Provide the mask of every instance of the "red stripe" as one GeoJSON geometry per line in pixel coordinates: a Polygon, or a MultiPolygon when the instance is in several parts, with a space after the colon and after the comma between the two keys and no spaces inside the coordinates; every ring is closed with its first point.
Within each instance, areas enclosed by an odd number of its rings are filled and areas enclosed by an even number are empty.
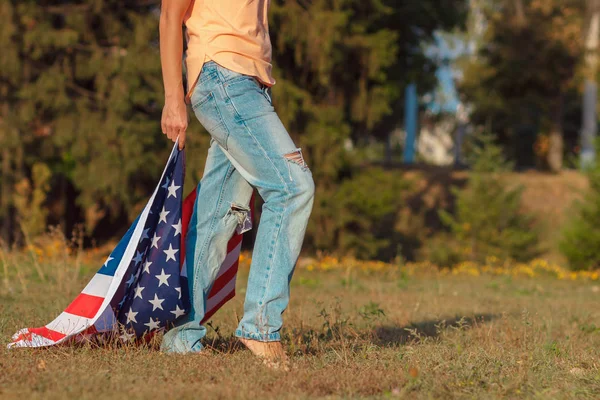
{"type": "Polygon", "coordinates": [[[55,331],[49,329],[45,327],[41,327],[39,328],[35,328],[29,329],[29,332],[56,342],[64,338],[66,335],[62,333],[55,331]]]}
{"type": "Polygon", "coordinates": [[[232,251],[242,242],[243,234],[234,234],[230,240],[229,241],[227,247],[227,253],[229,253],[232,251]]]}
{"type": "Polygon", "coordinates": [[[104,298],[96,296],[89,295],[82,293],[65,309],[65,312],[78,316],[88,318],[93,318],[96,314],[100,308],[103,302],[104,298]]]}
{"type": "Polygon", "coordinates": [[[238,268],[238,261],[236,260],[232,266],[227,269],[225,273],[224,273],[216,280],[211,289],[208,296],[209,299],[217,295],[231,280],[235,278],[238,268]]]}
{"type": "Polygon", "coordinates": [[[186,247],[185,244],[189,225],[193,211],[194,205],[196,198],[196,190],[194,190],[184,199],[182,206],[182,229],[180,249],[181,250],[179,254],[181,254],[180,261],[181,265],[180,266],[182,269],[185,258],[186,247]]]}
{"type": "Polygon", "coordinates": [[[205,323],[211,317],[228,301],[232,299],[235,295],[235,290],[232,290],[223,300],[214,307],[212,309],[208,310],[203,319],[201,322],[201,324],[205,323]]]}
{"type": "Polygon", "coordinates": [[[80,333],[83,334],[94,334],[98,333],[98,332],[95,326],[93,325],[91,326],[82,332],[80,333]]]}

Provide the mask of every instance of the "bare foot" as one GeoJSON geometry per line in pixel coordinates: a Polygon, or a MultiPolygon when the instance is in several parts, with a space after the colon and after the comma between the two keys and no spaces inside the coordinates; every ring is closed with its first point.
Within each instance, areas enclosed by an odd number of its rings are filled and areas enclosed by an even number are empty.
{"type": "Polygon", "coordinates": [[[285,371],[289,371],[289,360],[280,342],[263,342],[255,340],[240,338],[239,340],[256,356],[264,361],[262,362],[271,369],[280,369],[285,371]]]}

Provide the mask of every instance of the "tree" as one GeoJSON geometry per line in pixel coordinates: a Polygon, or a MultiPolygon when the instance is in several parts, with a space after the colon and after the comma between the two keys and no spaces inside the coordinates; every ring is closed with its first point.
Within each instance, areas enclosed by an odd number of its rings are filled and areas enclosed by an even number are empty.
{"type": "MultiPolygon", "coordinates": [[[[488,11],[488,26],[486,43],[482,45],[478,57],[467,63],[461,89],[474,106],[474,121],[490,128],[506,141],[510,139],[515,149],[524,141],[526,132],[538,131],[547,138],[547,150],[544,154],[544,162],[549,170],[556,172],[563,168],[564,126],[568,98],[574,93],[578,83],[577,74],[582,54],[582,28],[585,9],[583,0],[505,0],[488,11]]],[[[531,158],[532,143],[530,143],[527,157],[531,158]]]]}
{"type": "Polygon", "coordinates": [[[502,260],[528,261],[539,253],[538,238],[533,218],[521,212],[521,203],[522,187],[511,187],[505,180],[505,173],[512,169],[511,163],[506,160],[501,147],[494,143],[494,137],[490,135],[481,135],[479,144],[474,149],[471,162],[473,170],[469,176],[467,186],[463,189],[453,188],[456,199],[456,211],[455,216],[442,210],[439,215],[452,234],[452,241],[455,241],[469,260],[481,262],[485,262],[487,257],[494,256],[502,260]]]}
{"type": "MultiPolygon", "coordinates": [[[[159,1],[73,0],[16,1],[0,0],[4,19],[0,31],[0,42],[3,47],[0,74],[0,143],[3,152],[1,204],[3,226],[12,221],[10,189],[24,178],[32,181],[32,167],[35,162],[46,164],[51,172],[51,190],[44,207],[54,210],[48,213],[50,222],[59,222],[65,227],[84,218],[90,234],[98,233],[100,224],[112,234],[137,212],[148,196],[170,148],[161,133],[159,124],[163,93],[157,43],[159,1]]],[[[415,80],[423,90],[434,85],[434,63],[424,55],[423,44],[432,39],[433,32],[462,24],[466,8],[465,0],[428,0],[418,1],[384,0],[273,0],[271,5],[270,30],[274,53],[274,73],[278,83],[274,88],[274,104],[281,118],[299,146],[303,147],[317,183],[317,196],[307,242],[317,249],[335,249],[341,242],[339,232],[352,224],[353,201],[343,210],[335,198],[339,188],[358,187],[348,183],[360,173],[360,156],[344,147],[349,137],[358,142],[370,137],[382,138],[400,121],[403,86],[415,80]]],[[[201,175],[208,139],[197,123],[192,123],[187,144],[188,182],[197,181],[201,175]]]]}

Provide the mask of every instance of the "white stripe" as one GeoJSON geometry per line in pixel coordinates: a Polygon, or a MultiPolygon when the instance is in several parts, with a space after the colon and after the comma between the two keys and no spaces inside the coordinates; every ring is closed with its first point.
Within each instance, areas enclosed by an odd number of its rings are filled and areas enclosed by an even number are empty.
{"type": "Polygon", "coordinates": [[[241,249],[241,246],[242,242],[240,240],[240,242],[233,250],[228,253],[225,259],[221,265],[219,272],[216,279],[217,279],[229,270],[230,267],[238,260],[241,249]]]}
{"type": "Polygon", "coordinates": [[[9,343],[7,347],[9,348],[34,347],[41,347],[50,346],[58,343],[51,340],[47,338],[40,336],[36,334],[31,334],[31,340],[22,340],[15,342],[9,343]]]}
{"type": "Polygon", "coordinates": [[[97,273],[94,276],[83,290],[82,293],[89,295],[100,297],[105,297],[112,281],[113,277],[111,276],[97,273]]]}
{"type": "Polygon", "coordinates": [[[20,330],[13,335],[12,338],[13,341],[17,339],[21,334],[24,334],[28,332],[29,330],[28,328],[24,328],[20,330]]]}
{"type": "Polygon", "coordinates": [[[87,318],[79,316],[65,312],[62,312],[57,318],[46,326],[48,329],[64,334],[68,336],[76,334],[86,329],[92,325],[92,319],[87,318]]]}
{"type": "Polygon", "coordinates": [[[235,290],[236,276],[234,276],[216,295],[208,299],[206,307],[208,314],[215,307],[228,295],[235,290]]]}

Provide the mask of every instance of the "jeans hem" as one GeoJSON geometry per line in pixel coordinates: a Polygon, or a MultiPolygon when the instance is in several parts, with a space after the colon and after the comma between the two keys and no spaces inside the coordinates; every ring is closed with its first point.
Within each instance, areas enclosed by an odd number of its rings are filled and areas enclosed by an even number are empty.
{"type": "Polygon", "coordinates": [[[281,341],[281,337],[278,332],[267,334],[259,334],[247,332],[238,329],[235,332],[235,336],[239,338],[249,339],[264,342],[270,342],[281,341]]]}

